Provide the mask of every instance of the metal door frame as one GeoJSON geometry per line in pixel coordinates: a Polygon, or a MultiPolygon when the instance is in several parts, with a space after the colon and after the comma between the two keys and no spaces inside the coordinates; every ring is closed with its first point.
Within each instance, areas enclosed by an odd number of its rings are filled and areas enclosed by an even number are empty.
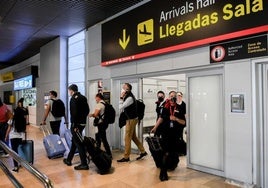
{"type": "Polygon", "coordinates": [[[267,187],[268,185],[268,138],[268,98],[267,100],[268,94],[268,58],[259,60],[252,60],[252,83],[253,87],[252,89],[253,93],[252,97],[253,105],[253,153],[253,183],[257,185],[257,187],[267,187]]]}
{"type": "Polygon", "coordinates": [[[186,83],[187,95],[186,99],[188,106],[187,110],[187,114],[190,114],[190,100],[189,102],[190,97],[189,88],[189,80],[190,78],[206,76],[210,76],[217,75],[221,76],[222,82],[221,87],[222,95],[221,97],[223,102],[222,103],[222,108],[223,138],[223,165],[222,163],[223,168],[222,170],[214,169],[194,164],[191,164],[190,159],[190,151],[191,153],[190,144],[190,137],[191,137],[189,115],[187,118],[187,145],[187,166],[192,169],[220,176],[224,177],[225,175],[225,126],[225,122],[224,118],[225,112],[225,108],[224,103],[225,105],[224,99],[225,101],[224,92],[224,75],[223,68],[221,67],[215,67],[215,69],[202,69],[197,71],[193,71],[186,74],[186,83]]]}

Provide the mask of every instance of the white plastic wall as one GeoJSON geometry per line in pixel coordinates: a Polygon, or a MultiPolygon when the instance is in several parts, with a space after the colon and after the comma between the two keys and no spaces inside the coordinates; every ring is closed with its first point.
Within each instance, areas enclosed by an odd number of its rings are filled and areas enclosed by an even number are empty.
{"type": "Polygon", "coordinates": [[[226,177],[232,179],[237,180],[251,184],[252,183],[253,155],[253,148],[252,144],[253,140],[252,119],[252,99],[251,66],[250,61],[243,61],[239,62],[234,62],[225,64],[225,132],[226,136],[225,145],[226,150],[225,157],[225,165],[226,177]],[[231,113],[231,108],[230,104],[231,98],[231,94],[245,94],[245,113],[231,113]]]}

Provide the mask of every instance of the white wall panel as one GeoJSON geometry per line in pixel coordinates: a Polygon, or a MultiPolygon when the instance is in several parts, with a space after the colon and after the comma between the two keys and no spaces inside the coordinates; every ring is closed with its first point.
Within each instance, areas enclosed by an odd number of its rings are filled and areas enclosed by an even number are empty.
{"type": "Polygon", "coordinates": [[[252,166],[253,162],[252,155],[253,157],[252,140],[252,113],[251,90],[252,86],[251,81],[251,66],[249,61],[244,61],[237,63],[229,63],[225,65],[225,102],[226,100],[225,109],[225,116],[226,146],[226,174],[227,178],[233,179],[244,182],[248,183],[252,183],[252,166]],[[231,94],[245,94],[245,113],[231,113],[231,105],[230,107],[231,94]]]}

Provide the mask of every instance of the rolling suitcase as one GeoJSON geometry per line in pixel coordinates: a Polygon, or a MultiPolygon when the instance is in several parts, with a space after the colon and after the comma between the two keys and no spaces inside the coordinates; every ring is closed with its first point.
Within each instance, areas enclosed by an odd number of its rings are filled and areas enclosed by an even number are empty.
{"type": "MultiPolygon", "coordinates": [[[[149,133],[149,136],[145,138],[149,146],[149,149],[156,165],[158,169],[159,168],[160,168],[163,163],[163,160],[164,152],[161,146],[161,138],[156,136],[152,137],[149,133]]],[[[179,160],[179,156],[178,152],[169,152],[169,153],[166,159],[166,168],[169,170],[173,171],[178,166],[179,160]]]]}
{"type": "Polygon", "coordinates": [[[145,138],[146,142],[148,143],[149,149],[154,160],[155,164],[157,168],[160,168],[162,163],[163,157],[163,150],[161,146],[161,138],[156,136],[152,137],[149,133],[149,136],[145,138]]]}
{"type": "Polygon", "coordinates": [[[63,157],[66,150],[66,149],[59,135],[51,134],[50,133],[47,127],[45,129],[45,126],[41,126],[42,132],[43,130],[44,137],[43,142],[48,158],[51,159],[56,158],[63,157]],[[46,133],[47,131],[47,135],[46,133]]]}
{"type": "MultiPolygon", "coordinates": [[[[71,129],[66,129],[64,133],[64,137],[67,145],[70,151],[71,148],[72,142],[72,134],[70,130],[71,129]]],[[[78,149],[76,149],[75,153],[78,153],[78,149]]]]}
{"type": "Polygon", "coordinates": [[[77,133],[78,137],[79,137],[81,142],[85,145],[87,151],[91,158],[91,159],[98,169],[101,175],[102,174],[108,173],[111,167],[112,161],[111,157],[104,151],[100,149],[100,148],[96,146],[96,142],[93,138],[89,137],[85,137],[83,138],[81,134],[78,131],[77,133]]]}
{"type": "Polygon", "coordinates": [[[22,158],[27,161],[31,164],[35,163],[34,162],[34,144],[33,140],[27,140],[26,133],[25,134],[25,140],[23,140],[22,145],[21,143],[18,147],[18,155],[22,158]]]}

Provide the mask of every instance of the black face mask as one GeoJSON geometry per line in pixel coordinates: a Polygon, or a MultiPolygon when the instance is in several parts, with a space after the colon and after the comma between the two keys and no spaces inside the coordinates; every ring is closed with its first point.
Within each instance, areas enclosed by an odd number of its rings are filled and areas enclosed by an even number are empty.
{"type": "Polygon", "coordinates": [[[170,99],[172,100],[171,101],[175,103],[176,103],[177,99],[178,98],[174,97],[170,99]]]}
{"type": "Polygon", "coordinates": [[[165,101],[164,100],[164,98],[162,97],[158,97],[158,101],[161,102],[165,101]]]}

